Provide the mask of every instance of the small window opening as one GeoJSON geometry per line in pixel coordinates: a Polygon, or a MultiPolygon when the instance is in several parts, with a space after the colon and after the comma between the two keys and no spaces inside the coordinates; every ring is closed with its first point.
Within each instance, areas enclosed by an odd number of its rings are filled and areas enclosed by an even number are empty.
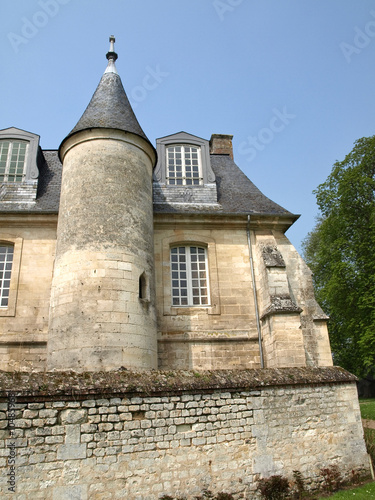
{"type": "Polygon", "coordinates": [[[139,278],[139,299],[145,300],[146,298],[147,300],[147,282],[145,273],[142,273],[140,277],[139,278]]]}

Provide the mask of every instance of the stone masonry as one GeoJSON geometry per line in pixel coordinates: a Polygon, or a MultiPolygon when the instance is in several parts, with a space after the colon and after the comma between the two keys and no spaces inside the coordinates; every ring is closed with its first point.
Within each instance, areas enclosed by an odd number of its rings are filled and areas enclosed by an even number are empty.
{"type": "Polygon", "coordinates": [[[18,384],[29,388],[6,395],[2,392],[0,415],[1,474],[0,489],[2,498],[63,500],[67,498],[153,500],[165,494],[191,499],[206,489],[216,492],[231,492],[235,498],[256,499],[256,483],[259,478],[279,474],[292,478],[292,470],[299,470],[310,488],[319,485],[319,469],[336,464],[344,476],[349,476],[352,470],[369,474],[369,461],[365,448],[354,377],[338,368],[293,369],[204,372],[170,372],[139,373],[115,372],[105,375],[82,374],[79,379],[70,373],[65,377],[49,374],[42,385],[42,375],[18,380],[18,384]],[[15,456],[15,480],[16,496],[7,489],[10,449],[15,456]],[[14,414],[9,413],[9,398],[15,401],[14,414]]]}

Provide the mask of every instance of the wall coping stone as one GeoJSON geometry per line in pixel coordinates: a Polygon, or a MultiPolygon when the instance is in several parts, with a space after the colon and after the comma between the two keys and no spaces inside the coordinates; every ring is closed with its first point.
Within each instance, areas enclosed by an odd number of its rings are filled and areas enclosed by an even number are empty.
{"type": "Polygon", "coordinates": [[[353,383],[357,381],[356,377],[340,367],[295,367],[291,368],[277,368],[234,370],[190,371],[175,370],[163,371],[154,370],[146,371],[138,371],[128,370],[123,368],[115,371],[78,373],[72,371],[56,372],[38,372],[32,373],[0,371],[0,402],[8,400],[10,393],[15,396],[18,402],[24,401],[65,400],[78,400],[89,399],[93,397],[109,397],[133,395],[178,395],[182,393],[224,391],[235,392],[271,387],[306,385],[322,385],[346,383],[353,383]]]}

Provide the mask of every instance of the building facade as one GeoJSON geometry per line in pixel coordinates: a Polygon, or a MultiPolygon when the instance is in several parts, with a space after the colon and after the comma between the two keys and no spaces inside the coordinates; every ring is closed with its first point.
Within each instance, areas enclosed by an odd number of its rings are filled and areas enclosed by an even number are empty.
{"type": "Polygon", "coordinates": [[[232,135],[213,134],[209,141],[182,131],[159,139],[155,148],[143,132],[130,105],[115,66],[116,58],[112,37],[107,68],[89,104],[78,123],[62,142],[59,150],[41,150],[39,136],[13,127],[0,130],[0,370],[59,370],[94,371],[124,368],[139,369],[229,369],[236,368],[330,366],[332,362],[325,315],[315,300],[310,270],[284,234],[298,217],[267,198],[245,175],[233,161],[232,135]]]}

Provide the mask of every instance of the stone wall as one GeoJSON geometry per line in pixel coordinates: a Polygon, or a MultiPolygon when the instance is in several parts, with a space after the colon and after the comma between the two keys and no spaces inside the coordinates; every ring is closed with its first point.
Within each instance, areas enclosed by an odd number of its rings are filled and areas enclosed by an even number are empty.
{"type": "Polygon", "coordinates": [[[118,372],[71,374],[21,375],[11,378],[10,374],[0,373],[1,394],[0,421],[1,468],[0,489],[2,498],[33,499],[105,499],[154,500],[165,494],[191,499],[206,489],[216,492],[230,492],[237,498],[255,498],[256,480],[277,473],[292,477],[293,470],[299,470],[311,488],[319,482],[319,468],[337,464],[345,476],[354,470],[369,474],[369,461],[366,453],[354,377],[339,368],[314,369],[310,368],[204,372],[118,372]],[[14,481],[16,495],[7,489],[14,484],[7,482],[11,476],[14,481]]]}
{"type": "Polygon", "coordinates": [[[2,221],[3,228],[0,232],[0,241],[6,244],[14,244],[14,260],[12,269],[11,292],[8,308],[0,308],[0,370],[25,370],[36,369],[43,370],[45,366],[51,284],[56,243],[56,228],[57,216],[36,215],[20,219],[7,214],[2,221]]]}
{"type": "Polygon", "coordinates": [[[247,240],[246,225],[243,221],[236,225],[228,221],[213,222],[211,218],[200,222],[195,228],[191,221],[178,222],[171,218],[163,217],[156,220],[154,233],[155,246],[156,298],[158,322],[158,336],[159,368],[166,369],[258,368],[260,364],[258,337],[247,240]],[[170,259],[170,247],[180,243],[185,245],[198,244],[207,247],[211,302],[209,307],[172,307],[170,259]]]}

